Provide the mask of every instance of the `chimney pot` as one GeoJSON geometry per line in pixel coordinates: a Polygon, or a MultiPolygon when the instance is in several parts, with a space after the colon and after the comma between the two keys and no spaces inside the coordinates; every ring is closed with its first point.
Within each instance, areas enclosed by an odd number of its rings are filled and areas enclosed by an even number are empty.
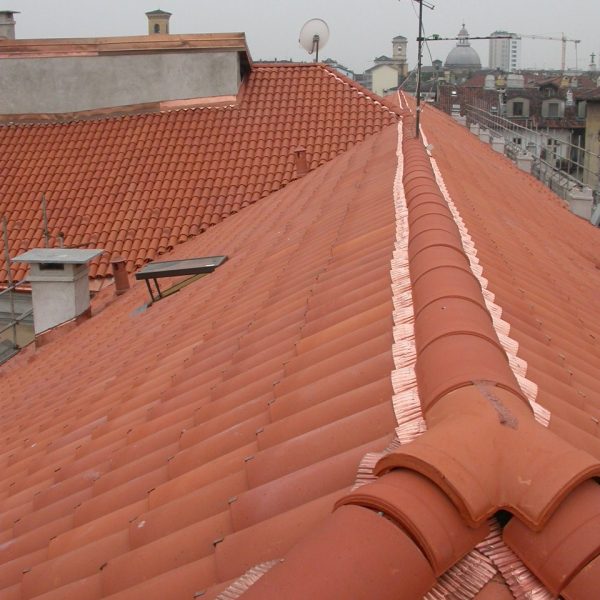
{"type": "Polygon", "coordinates": [[[111,265],[113,273],[115,285],[115,292],[117,296],[124,294],[130,287],[129,279],[126,268],[126,260],[121,257],[117,257],[111,261],[111,265]]]}
{"type": "Polygon", "coordinates": [[[306,157],[306,149],[302,147],[297,147],[294,151],[296,167],[296,177],[300,178],[307,174],[309,170],[306,157]]]}

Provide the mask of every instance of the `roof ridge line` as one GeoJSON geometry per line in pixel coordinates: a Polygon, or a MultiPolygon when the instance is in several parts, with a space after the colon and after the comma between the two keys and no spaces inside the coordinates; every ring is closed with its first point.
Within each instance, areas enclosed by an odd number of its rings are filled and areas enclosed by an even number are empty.
{"type": "MultiPolygon", "coordinates": [[[[478,259],[476,246],[447,188],[437,162],[428,150],[429,158],[437,184],[447,203],[453,218],[458,228],[462,243],[463,249],[468,259],[471,271],[481,285],[485,303],[499,340],[509,359],[509,364],[524,394],[527,398],[533,410],[536,420],[546,428],[549,424],[552,413],[536,402],[538,386],[532,381],[525,377],[528,366],[527,361],[518,356],[518,342],[509,336],[510,324],[500,318],[503,312],[502,307],[495,302],[495,296],[488,288],[488,281],[483,275],[483,270],[478,259]],[[521,363],[522,371],[517,367],[517,363],[521,363]]],[[[421,126],[421,134],[424,146],[428,148],[429,142],[421,126]]]]}

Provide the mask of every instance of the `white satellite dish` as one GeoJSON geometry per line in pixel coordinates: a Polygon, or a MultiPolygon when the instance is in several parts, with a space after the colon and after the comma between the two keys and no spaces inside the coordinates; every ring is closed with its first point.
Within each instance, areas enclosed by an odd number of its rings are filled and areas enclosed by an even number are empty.
{"type": "Polygon", "coordinates": [[[318,62],[319,52],[320,49],[324,48],[329,38],[329,28],[327,24],[323,19],[315,18],[306,22],[303,26],[300,32],[299,41],[300,45],[311,55],[314,51],[316,55],[315,62],[318,62]]]}

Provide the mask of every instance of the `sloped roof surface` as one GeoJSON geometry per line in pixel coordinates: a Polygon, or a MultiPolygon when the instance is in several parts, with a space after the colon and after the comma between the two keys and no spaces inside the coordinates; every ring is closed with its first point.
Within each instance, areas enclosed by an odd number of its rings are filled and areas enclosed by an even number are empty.
{"type": "Polygon", "coordinates": [[[600,313],[600,231],[585,221],[569,214],[567,207],[554,193],[533,178],[521,172],[507,159],[498,155],[488,146],[437,111],[427,111],[425,129],[451,194],[475,242],[491,290],[504,310],[503,318],[511,324],[511,335],[519,344],[519,355],[529,364],[528,375],[539,387],[538,401],[552,412],[551,424],[573,444],[582,446],[600,459],[600,382],[597,376],[600,365],[600,327],[597,317],[600,313]]]}
{"type": "MultiPolygon", "coordinates": [[[[90,277],[110,275],[110,258],[122,254],[130,272],[205,229],[292,181],[295,177],[294,148],[305,147],[309,169],[314,169],[397,119],[395,114],[369,94],[328,68],[318,65],[289,66],[259,66],[251,72],[236,105],[199,108],[64,123],[0,126],[0,213],[8,215],[11,257],[43,244],[41,198],[45,194],[48,206],[49,230],[53,237],[63,233],[65,246],[104,248],[107,253],[91,265],[90,277]]],[[[19,280],[25,275],[26,265],[17,265],[13,276],[19,280]]],[[[5,265],[0,258],[0,280],[6,280],[5,265]]]]}
{"type": "Polygon", "coordinates": [[[136,316],[133,311],[148,299],[145,289],[139,285],[80,328],[36,352],[26,351],[2,371],[2,560],[0,585],[9,598],[32,598],[56,588],[79,598],[182,598],[238,576],[256,564],[281,555],[301,534],[328,513],[334,500],[354,483],[357,464],[367,450],[383,448],[391,438],[393,419],[391,404],[391,293],[388,273],[394,238],[393,208],[389,197],[396,165],[394,127],[175,250],[172,257],[226,253],[230,259],[212,274],[136,316]]]}
{"type": "MultiPolygon", "coordinates": [[[[598,231],[567,212],[551,193],[441,113],[425,110],[423,126],[448,192],[474,244],[469,251],[487,293],[466,274],[464,247],[454,247],[459,222],[450,219],[420,141],[404,139],[398,152],[396,127],[388,128],[306,176],[173,251],[173,258],[226,253],[230,259],[215,272],[142,312],[136,310],[147,298],[139,284],[84,324],[38,350],[27,349],[2,368],[1,587],[6,599],[111,598],[115,600],[178,598],[252,598],[421,598],[435,584],[429,599],[457,592],[478,600],[559,593],[568,600],[592,599],[598,585],[599,486],[593,481],[559,479],[562,473],[577,478],[583,461],[593,475],[600,459],[598,423],[598,284],[598,231]],[[509,505],[514,493],[526,500],[505,529],[477,515],[477,502],[489,482],[509,505]],[[426,422],[418,418],[409,438],[400,424],[408,412],[399,388],[420,399],[426,422]],[[440,467],[423,474],[417,462],[374,478],[376,463],[406,460],[412,454],[440,467]],[[499,338],[490,328],[490,293],[508,326],[499,338]],[[398,307],[412,299],[416,317],[397,321],[398,307]],[[416,375],[404,361],[411,337],[416,346],[416,375]],[[535,423],[527,401],[540,404],[546,427],[535,423]],[[543,512],[535,533],[526,518],[533,505],[543,512]],[[530,477],[527,469],[548,455],[552,464],[530,477]],[[449,493],[446,485],[458,470],[462,482],[449,493]],[[397,278],[404,263],[410,263],[410,277],[397,278]],[[498,345],[512,346],[510,359],[498,345]]],[[[108,303],[109,288],[98,299],[108,303]]]]}

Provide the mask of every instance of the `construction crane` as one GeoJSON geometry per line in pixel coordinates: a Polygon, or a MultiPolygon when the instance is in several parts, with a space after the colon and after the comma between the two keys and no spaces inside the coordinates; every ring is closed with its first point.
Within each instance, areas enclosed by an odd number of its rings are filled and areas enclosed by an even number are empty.
{"type": "MultiPolygon", "coordinates": [[[[555,37],[542,35],[526,34],[515,34],[516,36],[524,38],[549,40],[562,42],[561,63],[561,71],[565,72],[566,60],[566,46],[567,42],[573,42],[575,46],[576,56],[576,62],[577,64],[577,46],[582,40],[571,39],[566,37],[564,33],[562,33],[561,37],[555,37]]],[[[578,66],[576,63],[576,69],[577,71],[578,66]]]]}

